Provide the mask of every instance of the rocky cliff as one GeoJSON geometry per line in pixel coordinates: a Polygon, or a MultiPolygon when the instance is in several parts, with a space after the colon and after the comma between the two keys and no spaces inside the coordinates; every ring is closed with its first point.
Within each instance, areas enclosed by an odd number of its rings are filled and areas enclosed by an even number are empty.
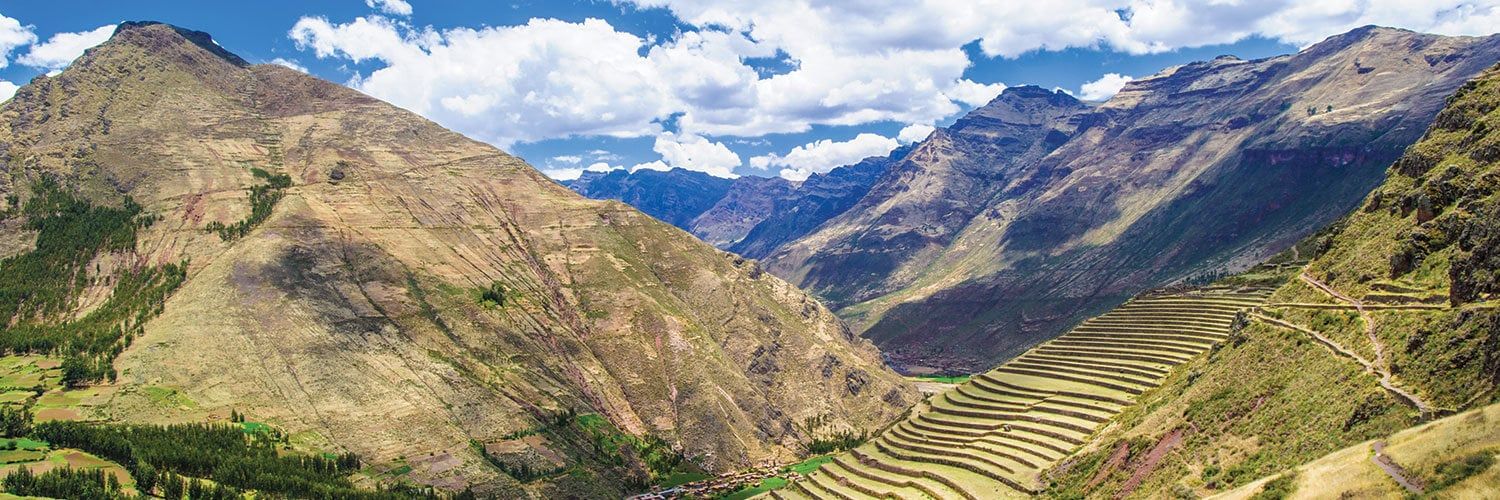
{"type": "MultiPolygon", "coordinates": [[[[45,183],[104,206],[138,206],[153,217],[131,245],[116,246],[77,278],[88,287],[73,307],[87,308],[114,283],[115,270],[186,261],[186,278],[115,362],[120,388],[108,407],[109,418],[125,421],[193,421],[234,410],[285,429],[299,447],[359,453],[368,463],[411,466],[410,479],[451,488],[469,485],[507,496],[567,496],[551,479],[523,483],[478,453],[535,456],[571,472],[556,481],[581,483],[595,494],[620,494],[629,476],[593,476],[588,448],[549,442],[534,431],[569,415],[595,413],[627,435],[657,439],[711,471],[794,457],[815,437],[882,426],[915,400],[915,393],[818,301],[745,260],[713,248],[622,203],[588,200],[547,179],[513,156],[349,89],[274,65],[248,65],[200,33],[155,23],[128,23],[57,76],[34,79],[0,108],[3,190],[15,206],[29,206],[45,183]],[[182,396],[168,401],[152,396],[165,390],[182,396]]],[[[10,219],[1,227],[7,255],[27,251],[34,234],[10,219]]]]}

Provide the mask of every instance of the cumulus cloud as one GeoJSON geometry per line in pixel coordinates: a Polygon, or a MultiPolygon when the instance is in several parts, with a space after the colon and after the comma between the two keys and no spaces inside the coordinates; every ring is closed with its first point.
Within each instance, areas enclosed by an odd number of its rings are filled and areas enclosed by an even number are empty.
{"type": "Polygon", "coordinates": [[[31,27],[23,25],[16,19],[0,15],[0,69],[8,66],[10,53],[17,48],[34,43],[37,39],[31,27]]]}
{"type": "MultiPolygon", "coordinates": [[[[652,149],[662,157],[661,163],[670,168],[681,168],[704,172],[714,176],[732,178],[737,177],[732,170],[742,164],[741,158],[724,144],[710,141],[698,135],[667,132],[657,136],[652,149]]],[[[647,167],[638,165],[637,168],[649,168],[662,169],[655,165],[647,167]]]]}
{"type": "MultiPolygon", "coordinates": [[[[301,18],[288,34],[299,47],[321,57],[375,63],[347,84],[472,136],[500,146],[573,136],[656,137],[670,131],[684,138],[750,138],[779,133],[804,133],[816,126],[856,126],[879,122],[934,123],[995,97],[1005,86],[964,77],[972,62],[965,46],[977,46],[983,57],[1009,58],[1035,51],[1094,48],[1141,54],[1233,42],[1257,35],[1303,46],[1364,24],[1382,24],[1447,34],[1487,34],[1500,24],[1500,0],[1351,0],[1338,2],[1138,0],[1058,0],[1043,3],[1002,0],[867,0],[860,2],[817,2],[806,0],[612,0],[627,7],[667,9],[684,27],[670,35],[644,37],[621,31],[599,18],[570,22],[537,18],[515,26],[436,29],[377,14],[339,23],[316,17],[301,18]],[[774,71],[756,65],[767,58],[779,61],[774,71]]],[[[369,0],[371,7],[395,16],[409,15],[409,3],[369,0]]],[[[1106,96],[1117,82],[1105,78],[1078,91],[1086,97],[1106,96]]],[[[668,158],[644,168],[674,166],[668,158]]]]}
{"type": "Polygon", "coordinates": [[[633,34],[617,31],[607,22],[592,18],[579,24],[536,18],[523,25],[474,29],[460,28],[440,32],[409,27],[375,15],[338,25],[321,18],[302,18],[289,33],[299,47],[313,50],[317,57],[341,57],[357,62],[376,59],[385,65],[366,75],[356,75],[348,85],[503,148],[515,143],[574,136],[641,137],[661,132],[658,122],[675,108],[657,70],[639,52],[646,42],[633,34]]]}
{"type": "Polygon", "coordinates": [[[0,80],[0,102],[8,101],[18,91],[19,86],[11,82],[3,80],[0,80]]]}
{"type": "Polygon", "coordinates": [[[304,73],[309,73],[308,69],[300,64],[296,61],[277,57],[267,63],[285,67],[304,73]]]}
{"type": "Polygon", "coordinates": [[[826,139],[796,147],[784,155],[774,154],[754,157],[749,161],[752,167],[763,170],[775,167],[783,167],[778,174],[787,179],[797,181],[804,180],[814,173],[824,173],[836,167],[855,163],[867,157],[884,155],[899,146],[898,140],[871,133],[862,133],[848,141],[839,142],[826,139]]]}
{"type": "Polygon", "coordinates": [[[413,8],[410,3],[404,0],[366,0],[365,2],[368,7],[377,9],[386,14],[402,16],[410,16],[413,12],[413,8]]]}
{"type": "Polygon", "coordinates": [[[84,53],[84,51],[108,40],[115,30],[115,25],[105,25],[90,31],[57,33],[43,43],[32,45],[28,53],[18,58],[17,62],[32,67],[55,71],[64,68],[84,53]]]}
{"type": "Polygon", "coordinates": [[[934,125],[924,124],[912,124],[904,127],[898,132],[897,140],[902,144],[908,144],[918,142],[927,138],[935,129],[934,125]]]}
{"type": "Polygon", "coordinates": [[[550,167],[542,169],[543,174],[557,180],[564,181],[577,179],[585,172],[607,172],[623,168],[618,166],[614,166],[603,162],[597,162],[585,167],[550,167]]]}
{"type": "Polygon", "coordinates": [[[988,84],[982,84],[966,79],[961,79],[943,93],[948,97],[955,101],[965,104],[971,107],[977,107],[985,105],[1006,89],[1006,85],[1000,83],[988,84]]]}
{"type": "Polygon", "coordinates": [[[582,161],[582,157],[575,155],[560,155],[552,158],[553,161],[561,163],[570,164],[577,164],[582,161]]]}
{"type": "Polygon", "coordinates": [[[1108,73],[1096,80],[1082,84],[1078,95],[1081,99],[1089,101],[1103,101],[1108,99],[1118,92],[1129,82],[1133,80],[1133,77],[1121,75],[1117,73],[1108,73]]]}

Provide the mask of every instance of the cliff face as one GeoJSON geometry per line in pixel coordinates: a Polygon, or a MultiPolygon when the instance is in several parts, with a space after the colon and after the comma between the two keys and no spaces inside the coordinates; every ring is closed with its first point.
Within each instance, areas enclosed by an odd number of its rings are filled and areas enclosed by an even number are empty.
{"type": "Polygon", "coordinates": [[[767,258],[768,269],[819,294],[898,360],[970,370],[981,369],[1147,288],[1196,275],[1244,268],[1291,244],[1349,210],[1380,181],[1384,168],[1416,139],[1452,91],[1500,57],[1500,38],[1446,37],[1373,27],[1330,38],[1297,54],[1251,62],[1228,57],[1176,67],[1131,83],[1104,105],[1090,109],[1035,89],[1006,95],[922,143],[852,209],[767,258]],[[997,107],[1011,100],[1039,105],[997,107]]]}
{"type": "MultiPolygon", "coordinates": [[[[188,261],[187,279],[117,361],[121,387],[109,408],[112,418],[127,421],[192,421],[230,408],[289,430],[304,446],[357,452],[374,464],[406,457],[418,482],[553,497],[548,481],[522,485],[481,459],[470,443],[575,463],[569,448],[535,439],[512,439],[564,412],[597,413],[626,433],[659,437],[710,470],[792,458],[818,435],[883,425],[917,399],[910,387],[882,365],[875,350],[814,299],[741,258],[722,252],[621,203],[588,200],[547,179],[517,158],[346,88],[274,65],[251,66],[214,45],[207,35],[153,23],[128,23],[56,77],[39,77],[0,109],[5,194],[27,203],[32,183],[47,177],[99,204],[119,204],[125,195],[162,219],[141,231],[135,250],[110,253],[87,282],[106,287],[112,267],[188,261]],[[247,190],[283,173],[291,182],[258,220],[247,190]],[[148,396],[159,387],[179,392],[194,405],[168,405],[148,396]]],[[[25,241],[26,233],[9,224],[0,227],[7,242],[25,241]]],[[[606,477],[592,481],[618,492],[624,478],[606,477]]]]}

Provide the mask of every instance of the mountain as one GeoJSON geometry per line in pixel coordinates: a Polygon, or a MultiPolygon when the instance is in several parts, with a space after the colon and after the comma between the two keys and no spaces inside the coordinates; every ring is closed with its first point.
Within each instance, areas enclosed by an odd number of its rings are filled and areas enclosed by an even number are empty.
{"type": "Polygon", "coordinates": [[[741,241],[767,218],[780,211],[779,206],[785,199],[795,197],[800,188],[794,183],[780,177],[770,178],[754,176],[743,176],[736,179],[724,195],[713,206],[701,213],[688,224],[689,231],[714,246],[725,249],[741,241]]]}
{"type": "Polygon", "coordinates": [[[982,374],[960,378],[953,387],[923,400],[898,423],[772,494],[773,498],[1293,498],[1493,498],[1500,469],[1500,279],[1500,129],[1500,68],[1499,64],[1454,93],[1422,138],[1389,167],[1383,182],[1343,219],[1249,270],[1201,287],[1179,285],[1147,292],[982,374]]]}
{"type": "Polygon", "coordinates": [[[747,232],[742,238],[727,248],[736,253],[752,258],[764,258],[776,249],[809,233],[825,222],[848,210],[863,197],[894,162],[911,151],[908,145],[896,149],[884,157],[870,157],[852,165],[837,167],[826,173],[814,174],[800,184],[795,191],[781,198],[763,215],[764,219],[747,232]]]}
{"type": "Polygon", "coordinates": [[[1247,493],[1276,488],[1296,498],[1383,497],[1401,494],[1401,486],[1376,467],[1371,454],[1378,452],[1412,483],[1426,488],[1424,498],[1481,498],[1494,488],[1500,394],[1500,257],[1500,146],[1500,131],[1491,125],[1500,119],[1500,69],[1499,65],[1458,89],[1419,141],[1390,166],[1383,181],[1348,216],[1252,272],[1230,280],[1244,282],[1280,275],[1283,282],[1263,306],[1249,313],[1237,339],[1182,371],[1186,373],[1141,400],[1141,410],[1123,417],[1054,477],[1060,496],[1151,496],[1151,492],[1188,491],[1204,495],[1236,487],[1247,493]],[[1407,431],[1400,430],[1438,416],[1464,413],[1407,431]],[[1147,462],[1149,455],[1172,459],[1147,462]]]}
{"type": "Polygon", "coordinates": [[[1500,58],[1500,37],[1448,37],[1368,26],[1327,39],[1296,54],[1251,61],[1227,57],[1175,67],[1132,82],[1106,103],[1095,107],[1038,88],[1014,88],[918,145],[893,166],[857,205],[765,258],[767,269],[819,295],[898,363],[972,372],[983,369],[1153,286],[1240,270],[1292,244],[1354,207],[1381,180],[1384,168],[1412,143],[1457,87],[1500,58]]]}
{"type": "Polygon", "coordinates": [[[616,170],[605,173],[586,172],[577,179],[568,183],[568,187],[582,195],[596,199],[609,199],[622,201],[660,220],[681,228],[687,228],[696,217],[711,207],[727,194],[735,180],[713,176],[699,172],[677,168],[669,171],[642,169],[635,172],[616,170]]]}
{"type": "Polygon", "coordinates": [[[64,378],[110,396],[87,417],[112,422],[192,422],[237,415],[273,426],[298,451],[358,453],[374,480],[408,481],[511,497],[614,497],[683,469],[724,470],[801,455],[814,440],[883,426],[916,400],[915,392],[819,302],[749,261],[719,250],[621,203],[589,200],[551,181],[515,157],[345,87],[275,65],[248,65],[202,33],[157,23],[131,21],[56,76],[37,77],[0,108],[3,177],[5,276],[0,302],[7,307],[6,350],[63,356],[64,378]],[[50,349],[27,339],[60,339],[50,349]]]}
{"type": "Polygon", "coordinates": [[[764,257],[783,245],[811,232],[824,222],[844,212],[862,198],[890,165],[910,151],[910,147],[900,147],[884,157],[870,157],[852,165],[842,166],[825,173],[814,174],[800,183],[774,178],[746,176],[731,180],[679,168],[665,172],[643,169],[628,173],[621,169],[606,173],[588,172],[565,184],[571,189],[590,198],[622,201],[693,234],[713,245],[752,258],[764,257]]]}

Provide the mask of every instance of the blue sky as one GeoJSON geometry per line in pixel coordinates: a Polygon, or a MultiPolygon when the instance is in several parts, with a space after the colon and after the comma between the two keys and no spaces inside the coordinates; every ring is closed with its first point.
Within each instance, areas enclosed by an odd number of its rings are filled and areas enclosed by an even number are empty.
{"type": "Polygon", "coordinates": [[[158,20],[211,33],[221,45],[253,62],[280,62],[369,93],[521,156],[550,175],[569,178],[584,169],[684,167],[720,175],[781,175],[796,179],[912,142],[995,96],[1004,86],[1032,84],[1103,100],[1132,77],[1145,77],[1167,66],[1229,54],[1251,59],[1282,54],[1360,25],[1381,24],[1449,34],[1486,34],[1500,23],[1500,0],[1356,0],[1333,5],[1286,1],[1052,0],[1048,2],[917,0],[789,0],[443,1],[361,0],[228,3],[197,1],[84,2],[0,0],[0,49],[6,52],[0,80],[17,84],[61,67],[122,20],[158,20]]]}

